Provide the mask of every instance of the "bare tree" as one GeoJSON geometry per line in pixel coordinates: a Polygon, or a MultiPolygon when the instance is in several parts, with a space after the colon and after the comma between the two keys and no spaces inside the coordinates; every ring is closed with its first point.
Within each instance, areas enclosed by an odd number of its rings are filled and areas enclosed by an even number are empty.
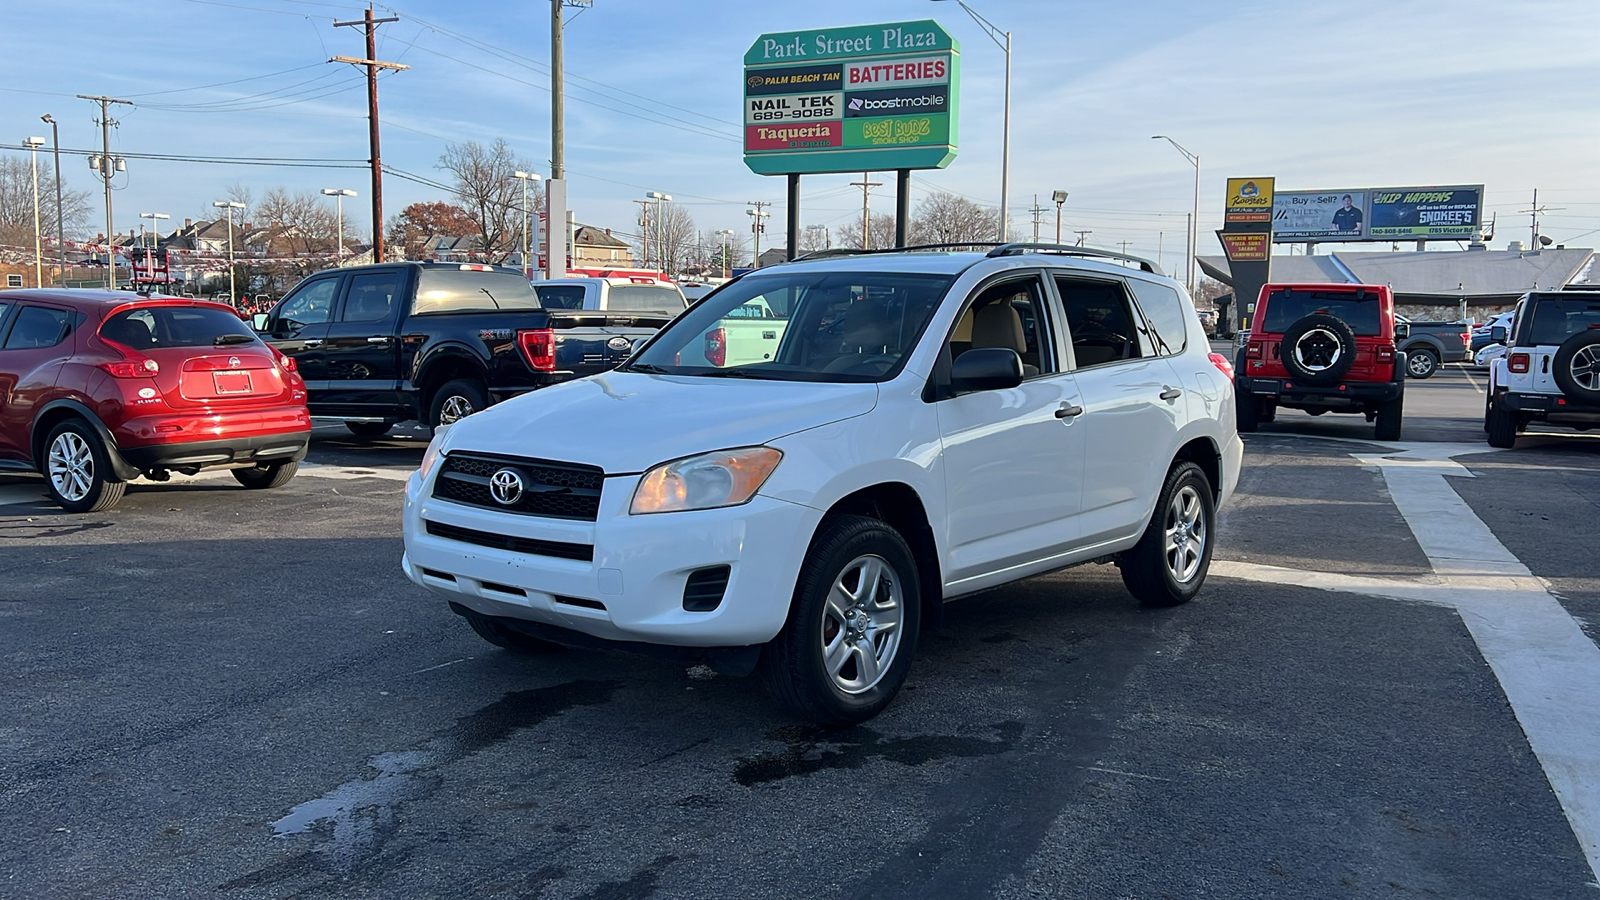
{"type": "Polygon", "coordinates": [[[832,246],[828,226],[819,224],[804,226],[799,238],[798,246],[800,253],[814,252],[827,249],[832,246]]]}
{"type": "MultiPolygon", "coordinates": [[[[34,234],[33,171],[28,156],[0,156],[0,244],[32,248],[34,234]]],[[[42,241],[53,246],[57,231],[56,208],[54,194],[54,170],[46,156],[40,155],[38,164],[39,224],[42,241]]],[[[64,189],[62,196],[62,215],[69,237],[78,234],[91,209],[89,192],[64,189]]]]}
{"type": "MultiPolygon", "coordinates": [[[[889,248],[895,245],[896,224],[894,215],[885,213],[871,215],[869,222],[870,248],[889,248]]],[[[841,225],[835,231],[834,240],[835,246],[857,249],[862,249],[862,232],[859,220],[847,225],[841,225]]]]}
{"type": "MultiPolygon", "coordinates": [[[[454,181],[453,195],[473,225],[483,258],[488,262],[501,263],[522,246],[522,229],[525,215],[523,205],[523,184],[513,175],[516,171],[533,169],[532,163],[516,156],[504,139],[497,139],[492,146],[486,147],[474,141],[449,145],[441,156],[438,167],[451,173],[454,181]]],[[[529,205],[535,210],[542,205],[540,191],[530,191],[529,205]]],[[[565,227],[558,223],[552,223],[552,227],[565,227]]]]}
{"type": "Polygon", "coordinates": [[[909,240],[912,244],[957,243],[972,241],[993,241],[998,233],[999,214],[996,208],[981,205],[963,197],[943,192],[934,192],[925,196],[917,205],[910,228],[909,240]]]}
{"type": "MultiPolygon", "coordinates": [[[[652,205],[648,227],[649,258],[644,260],[647,267],[654,260],[667,272],[676,272],[695,260],[697,251],[696,226],[692,216],[683,206],[664,202],[652,205]]],[[[641,234],[639,243],[642,254],[645,236],[641,234]]]]}

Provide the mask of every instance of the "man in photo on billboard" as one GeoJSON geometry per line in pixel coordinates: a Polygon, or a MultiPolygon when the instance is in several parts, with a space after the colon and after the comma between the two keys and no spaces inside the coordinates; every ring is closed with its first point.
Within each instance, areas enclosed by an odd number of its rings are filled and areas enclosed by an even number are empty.
{"type": "Polygon", "coordinates": [[[1342,200],[1342,206],[1333,214],[1332,223],[1335,230],[1345,232],[1354,232],[1359,231],[1362,220],[1362,211],[1353,205],[1351,194],[1344,194],[1342,200]]]}

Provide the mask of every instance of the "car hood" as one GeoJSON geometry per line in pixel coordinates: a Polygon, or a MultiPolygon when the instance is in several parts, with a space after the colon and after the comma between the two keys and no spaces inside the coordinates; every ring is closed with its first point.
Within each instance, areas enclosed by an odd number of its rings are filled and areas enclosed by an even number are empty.
{"type": "Polygon", "coordinates": [[[764,444],[781,437],[870,412],[877,403],[878,385],[771,381],[610,372],[527,393],[475,414],[451,426],[442,448],[448,451],[480,451],[596,465],[609,474],[641,472],[661,462],[705,452],[764,444]]]}

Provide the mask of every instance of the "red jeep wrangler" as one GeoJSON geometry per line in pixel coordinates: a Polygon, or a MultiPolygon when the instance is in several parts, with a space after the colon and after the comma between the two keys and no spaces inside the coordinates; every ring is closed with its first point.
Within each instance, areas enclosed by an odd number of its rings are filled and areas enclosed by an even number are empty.
{"type": "Polygon", "coordinates": [[[1259,423],[1273,421],[1278,406],[1297,408],[1314,415],[1335,412],[1361,413],[1374,422],[1377,440],[1400,440],[1406,355],[1396,350],[1396,339],[1404,340],[1409,327],[1396,323],[1392,292],[1386,286],[1334,284],[1267,284],[1261,289],[1247,341],[1236,359],[1237,428],[1241,432],[1256,432],[1259,423]]]}

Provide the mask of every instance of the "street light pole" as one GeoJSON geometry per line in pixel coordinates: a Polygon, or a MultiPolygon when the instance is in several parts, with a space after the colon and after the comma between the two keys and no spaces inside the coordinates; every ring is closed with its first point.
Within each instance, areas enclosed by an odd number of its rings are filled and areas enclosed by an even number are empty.
{"type": "Polygon", "coordinates": [[[60,272],[58,280],[64,286],[66,271],[61,173],[58,124],[51,114],[41,115],[41,120],[51,125],[52,131],[55,192],[57,252],[60,272]]]}
{"type": "MultiPolygon", "coordinates": [[[[146,252],[147,269],[149,274],[150,284],[154,286],[154,268],[155,254],[159,247],[159,220],[170,219],[169,214],[153,213],[141,213],[139,217],[151,219],[150,229],[152,236],[152,241],[146,252]]],[[[170,267],[168,273],[170,289],[170,267]]]]}
{"type": "Polygon", "coordinates": [[[1068,191],[1056,190],[1053,194],[1052,198],[1056,206],[1056,230],[1055,243],[1059,245],[1061,240],[1062,208],[1069,195],[1068,191]]]}
{"type": "Polygon", "coordinates": [[[1156,135],[1151,138],[1166,140],[1176,149],[1195,167],[1195,178],[1192,217],[1186,229],[1186,248],[1187,252],[1186,269],[1186,278],[1188,291],[1193,296],[1196,286],[1195,269],[1196,265],[1195,258],[1197,252],[1198,204],[1200,181],[1200,160],[1197,154],[1192,153],[1171,138],[1165,135],[1156,135]]]}
{"type": "Polygon", "coordinates": [[[531,221],[528,194],[528,185],[530,181],[541,181],[541,176],[537,173],[531,173],[518,170],[514,172],[513,176],[522,182],[522,193],[523,197],[522,208],[524,221],[523,226],[524,238],[523,267],[525,276],[529,274],[529,260],[531,253],[531,221]]]}
{"type": "Polygon", "coordinates": [[[218,208],[225,209],[227,218],[229,272],[230,294],[230,305],[236,305],[238,301],[238,294],[236,288],[236,269],[234,261],[233,223],[232,216],[234,209],[243,209],[246,204],[236,201],[213,201],[212,206],[218,208]]]}
{"type": "Polygon", "coordinates": [[[1009,220],[1008,189],[1009,163],[1012,52],[1011,47],[1011,32],[1002,30],[976,12],[962,0],[956,0],[959,6],[986,31],[988,35],[1005,53],[1002,161],[999,236],[1001,243],[1009,240],[1009,220]]]}
{"type": "Polygon", "coordinates": [[[723,229],[715,233],[723,238],[723,246],[724,252],[723,257],[724,279],[731,277],[731,239],[734,233],[733,229],[723,229]]]}
{"type": "Polygon", "coordinates": [[[44,138],[31,136],[24,139],[24,143],[30,150],[32,177],[33,214],[35,238],[35,287],[42,287],[42,247],[37,168],[37,150],[44,142],[44,138]]]}
{"type": "MultiPolygon", "coordinates": [[[[657,256],[660,263],[659,270],[664,273],[666,269],[666,261],[665,250],[660,239],[662,234],[662,220],[665,211],[664,204],[672,200],[672,196],[656,191],[649,191],[646,195],[647,199],[663,206],[657,216],[656,234],[657,240],[657,256]]],[[[645,224],[646,238],[644,246],[648,247],[649,216],[647,211],[645,224]]],[[[646,268],[649,267],[648,251],[646,257],[646,268]]]]}
{"type": "MultiPolygon", "coordinates": [[[[336,265],[341,268],[344,249],[342,234],[342,198],[346,196],[357,197],[357,192],[352,189],[321,189],[322,194],[335,197],[336,201],[336,236],[337,243],[336,254],[336,265]]],[[[375,239],[374,247],[375,254],[378,244],[375,239]]],[[[375,256],[374,262],[383,262],[375,256]]],[[[381,223],[374,227],[381,228],[381,223]]]]}

